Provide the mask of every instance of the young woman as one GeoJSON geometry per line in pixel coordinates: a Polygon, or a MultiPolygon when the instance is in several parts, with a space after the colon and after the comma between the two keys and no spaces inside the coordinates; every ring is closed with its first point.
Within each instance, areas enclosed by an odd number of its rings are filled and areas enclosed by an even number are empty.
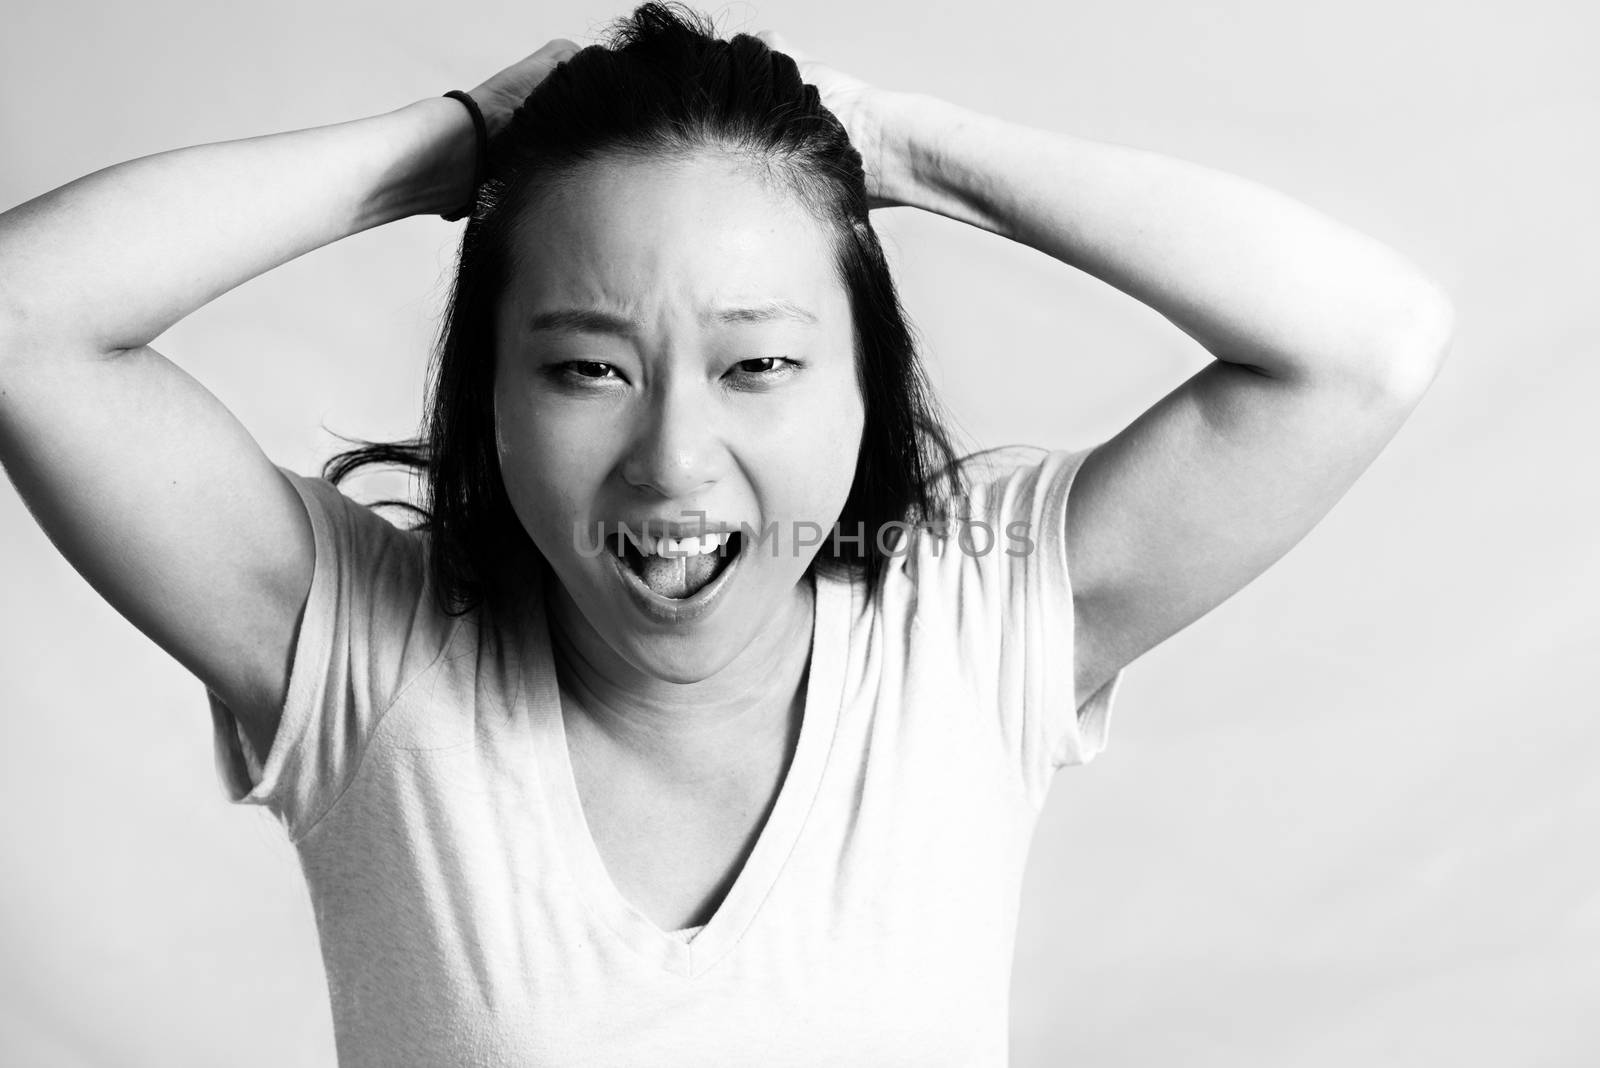
{"type": "Polygon", "coordinates": [[[1003,1064],[1016,902],[1032,830],[1054,772],[1098,753],[1123,667],[1243,587],[1312,529],[1395,433],[1437,372],[1452,327],[1448,300],[1399,255],[1255,184],[1152,154],[1022,127],[929,96],[886,91],[807,59],[769,33],[720,41],[693,12],[646,4],[598,47],[557,40],[471,91],[490,149],[482,168],[472,106],[440,97],[352,123],[162,153],[90,175],[0,215],[0,459],[39,522],[95,589],[206,684],[229,796],[271,809],[296,845],[313,898],[343,1064],[1003,1064]],[[909,331],[867,211],[892,204],[931,210],[1027,244],[1148,302],[1217,359],[1094,449],[990,451],[957,464],[922,386],[909,331]],[[416,213],[468,215],[422,440],[347,453],[316,480],[274,466],[216,399],[147,344],[193,309],[277,264],[355,232],[416,213]],[[410,463],[425,477],[425,523],[403,531],[332,485],[374,459],[410,463]]]}

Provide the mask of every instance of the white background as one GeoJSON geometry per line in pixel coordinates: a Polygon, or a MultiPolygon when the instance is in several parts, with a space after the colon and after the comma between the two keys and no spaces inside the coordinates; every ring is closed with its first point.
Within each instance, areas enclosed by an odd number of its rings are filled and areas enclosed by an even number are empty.
{"type": "MultiPolygon", "coordinates": [[[[774,2],[709,8],[725,33],[773,27],[835,66],[886,86],[933,93],[1019,122],[1173,154],[1268,183],[1403,250],[1448,288],[1461,318],[1454,355],[1407,427],[1327,519],[1263,578],[1129,668],[1103,757],[1059,776],[1033,848],[1012,994],[1015,1065],[1578,1065],[1600,1058],[1600,828],[1596,396],[1596,195],[1594,16],[1574,3],[1431,2],[988,4],[774,2]]],[[[0,1062],[25,1066],[333,1064],[331,1020],[311,912],[294,853],[266,814],[225,804],[214,770],[203,688],[104,604],[52,548],[8,485],[0,493],[0,835],[0,1062]]],[[[373,115],[480,79],[556,36],[585,41],[622,8],[593,3],[84,3],[9,5],[0,44],[0,202],[8,207],[93,170],[143,153],[373,115]]],[[[1152,310],[1044,255],[943,218],[903,208],[876,214],[938,387],[972,443],[1080,447],[1104,440],[1210,358],[1152,310]]],[[[420,217],[354,237],[254,280],[183,321],[156,344],[227,403],[277,462],[311,473],[338,445],[320,426],[369,437],[408,435],[419,420],[423,373],[459,227],[420,217]]],[[[363,496],[394,488],[377,479],[352,487],[363,496]]]]}

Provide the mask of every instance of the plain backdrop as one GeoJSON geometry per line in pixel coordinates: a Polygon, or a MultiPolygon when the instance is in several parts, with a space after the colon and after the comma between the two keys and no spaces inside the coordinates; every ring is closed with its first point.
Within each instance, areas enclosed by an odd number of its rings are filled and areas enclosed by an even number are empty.
{"type": "MultiPolygon", "coordinates": [[[[1102,758],[1058,776],[1031,854],[1012,993],[1015,1065],[1580,1065],[1600,1060],[1600,842],[1597,398],[1596,292],[1596,17],[1578,4],[1360,0],[1315,6],[1258,0],[1071,5],[773,2],[708,6],[725,34],[773,27],[835,66],[888,87],[928,92],[1020,122],[1179,156],[1269,184],[1404,251],[1448,288],[1460,314],[1451,360],[1406,427],[1325,521],[1264,577],[1129,668],[1102,758]]],[[[308,897],[292,849],[266,813],[226,804],[215,774],[203,687],[103,603],[56,553],[8,484],[0,487],[0,810],[0,1063],[36,1066],[332,1065],[331,1015],[308,897]]],[[[0,204],[9,207],[102,166],[151,152],[374,115],[482,78],[557,36],[586,42],[624,8],[595,3],[290,2],[239,6],[176,0],[127,3],[8,4],[0,46],[0,204]]],[[[1046,256],[944,218],[902,208],[876,214],[938,389],[972,443],[1080,447],[1104,440],[1205,364],[1209,355],[1149,308],[1046,256]]],[[[339,444],[324,430],[397,438],[418,424],[424,369],[460,227],[420,217],[351,238],[271,272],[194,313],[156,343],[232,408],[275,461],[312,473],[339,444]]],[[[394,488],[379,477],[351,486],[363,499],[394,488]]]]}

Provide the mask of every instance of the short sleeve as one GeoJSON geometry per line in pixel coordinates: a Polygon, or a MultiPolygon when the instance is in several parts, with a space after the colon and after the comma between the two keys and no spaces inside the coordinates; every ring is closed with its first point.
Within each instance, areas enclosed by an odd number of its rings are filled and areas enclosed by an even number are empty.
{"type": "Polygon", "coordinates": [[[294,645],[287,695],[274,741],[266,755],[256,753],[231,710],[208,689],[217,770],[227,799],[235,803],[262,805],[276,816],[296,842],[327,813],[356,774],[370,735],[407,680],[432,661],[445,640],[427,577],[425,535],[399,529],[365,505],[352,501],[325,479],[306,477],[279,467],[299,496],[310,518],[315,544],[314,574],[294,645]]]}
{"type": "Polygon", "coordinates": [[[946,523],[916,530],[906,561],[916,598],[915,628],[962,659],[970,692],[980,695],[986,714],[993,716],[1030,792],[1041,798],[1054,770],[1091,761],[1106,746],[1111,709],[1124,673],[1120,671],[1092,694],[1077,696],[1074,589],[1066,549],[1066,521],[1075,475],[1092,448],[1055,451],[1014,445],[969,456],[962,463],[965,492],[946,523]]]}

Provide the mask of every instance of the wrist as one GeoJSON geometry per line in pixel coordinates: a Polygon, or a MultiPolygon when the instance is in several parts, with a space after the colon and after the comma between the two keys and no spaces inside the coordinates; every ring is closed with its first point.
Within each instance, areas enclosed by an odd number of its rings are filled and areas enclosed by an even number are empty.
{"type": "Polygon", "coordinates": [[[440,215],[458,208],[473,196],[477,146],[476,134],[470,114],[460,101],[441,96],[418,101],[382,117],[391,127],[397,149],[395,165],[388,167],[363,208],[362,229],[416,215],[440,215]]]}
{"type": "Polygon", "coordinates": [[[478,105],[484,118],[491,144],[510,123],[512,115],[522,103],[521,99],[508,97],[506,93],[493,87],[491,83],[485,82],[470,90],[469,94],[478,105]]]}
{"type": "Polygon", "coordinates": [[[895,91],[879,91],[874,94],[866,111],[870,118],[865,126],[872,131],[870,148],[874,155],[879,193],[882,198],[895,204],[928,209],[934,197],[939,154],[937,142],[938,111],[942,101],[926,94],[895,91]]]}
{"type": "Polygon", "coordinates": [[[944,99],[923,93],[899,92],[883,94],[876,111],[885,194],[899,203],[993,230],[997,226],[982,207],[987,201],[988,172],[993,162],[971,152],[971,141],[982,130],[986,117],[944,99]]]}

